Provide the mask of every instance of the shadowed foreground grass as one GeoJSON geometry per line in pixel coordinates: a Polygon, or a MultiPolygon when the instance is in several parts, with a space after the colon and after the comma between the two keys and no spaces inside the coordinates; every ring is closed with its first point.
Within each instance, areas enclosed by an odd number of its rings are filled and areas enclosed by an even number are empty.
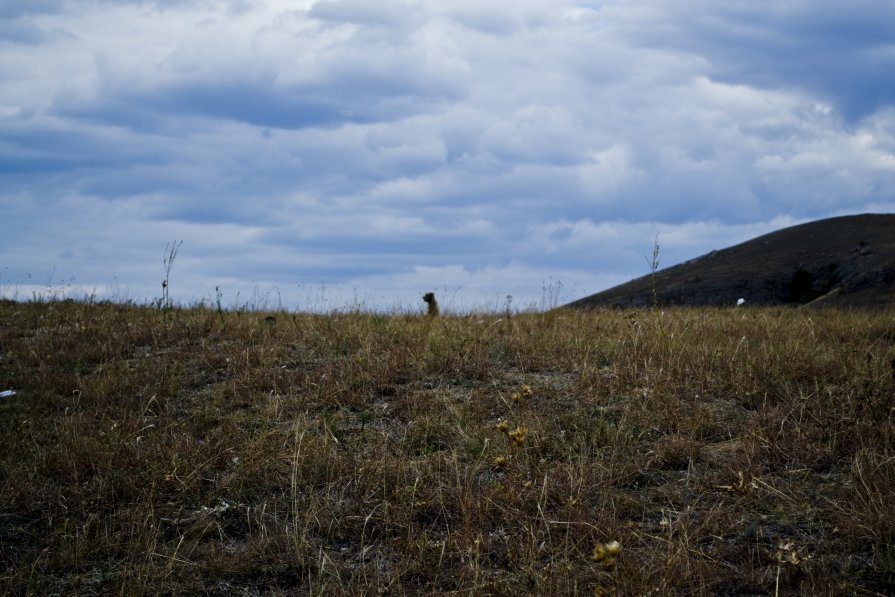
{"type": "Polygon", "coordinates": [[[206,309],[162,310],[69,302],[26,304],[0,304],[0,390],[13,389],[17,395],[0,399],[0,592],[43,594],[395,594],[447,592],[470,594],[889,594],[895,584],[895,314],[754,310],[603,311],[429,318],[364,314],[219,313],[206,309]]]}

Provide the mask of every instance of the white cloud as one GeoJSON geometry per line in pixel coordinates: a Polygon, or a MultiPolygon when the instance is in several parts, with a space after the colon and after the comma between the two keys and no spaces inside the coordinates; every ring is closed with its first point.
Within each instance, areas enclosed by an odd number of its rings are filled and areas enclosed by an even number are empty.
{"type": "Polygon", "coordinates": [[[644,172],[633,165],[628,150],[623,146],[617,145],[603,151],[593,152],[589,161],[577,167],[584,194],[591,197],[597,202],[605,201],[607,195],[644,176],[644,172]]]}

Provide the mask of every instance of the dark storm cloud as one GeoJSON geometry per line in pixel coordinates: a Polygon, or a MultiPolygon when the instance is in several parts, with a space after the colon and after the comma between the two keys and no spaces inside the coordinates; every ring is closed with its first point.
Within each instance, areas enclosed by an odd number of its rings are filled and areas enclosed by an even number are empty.
{"type": "Polygon", "coordinates": [[[654,47],[682,49],[705,58],[710,66],[707,74],[721,81],[746,84],[773,89],[794,88],[813,94],[835,104],[847,119],[855,120],[895,102],[895,81],[889,73],[895,72],[895,5],[887,0],[860,0],[852,3],[833,0],[762,3],[737,1],[721,3],[696,0],[689,2],[670,4],[647,3],[643,23],[653,23],[655,27],[638,27],[636,35],[654,47]]]}

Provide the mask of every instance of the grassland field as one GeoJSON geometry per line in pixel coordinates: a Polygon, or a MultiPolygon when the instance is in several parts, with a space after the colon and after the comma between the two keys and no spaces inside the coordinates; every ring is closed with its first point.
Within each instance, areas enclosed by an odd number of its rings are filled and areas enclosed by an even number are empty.
{"type": "Polygon", "coordinates": [[[888,595],[895,593],[895,312],[780,309],[555,310],[542,313],[446,315],[431,319],[416,314],[239,312],[198,307],[165,309],[76,301],[4,302],[0,302],[0,389],[16,392],[0,399],[0,593],[14,595],[361,595],[461,594],[470,595],[888,595]]]}

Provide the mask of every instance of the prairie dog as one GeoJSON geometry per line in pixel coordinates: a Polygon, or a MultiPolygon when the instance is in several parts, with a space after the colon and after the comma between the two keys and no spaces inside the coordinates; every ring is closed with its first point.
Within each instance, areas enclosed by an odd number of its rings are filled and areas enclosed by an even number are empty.
{"type": "Polygon", "coordinates": [[[428,304],[428,316],[433,317],[438,316],[440,312],[438,304],[436,300],[433,292],[428,292],[423,296],[423,300],[428,304]]]}

